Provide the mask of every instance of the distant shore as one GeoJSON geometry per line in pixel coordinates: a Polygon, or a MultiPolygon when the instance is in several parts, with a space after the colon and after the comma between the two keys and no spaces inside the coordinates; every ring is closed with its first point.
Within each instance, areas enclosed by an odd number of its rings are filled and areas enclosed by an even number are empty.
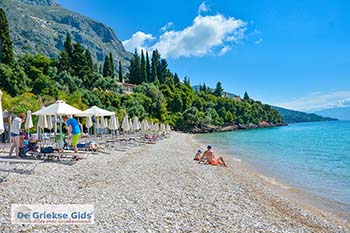
{"type": "Polygon", "coordinates": [[[350,231],[349,224],[318,210],[308,208],[289,200],[276,192],[265,182],[241,168],[240,162],[226,156],[229,168],[199,164],[191,159],[200,145],[188,134],[172,133],[171,137],[157,142],[155,145],[130,145],[126,152],[109,150],[111,154],[92,154],[88,158],[71,165],[50,162],[39,164],[33,175],[12,173],[7,181],[0,184],[0,232],[36,231],[113,232],[158,232],[302,232],[343,232],[350,231]],[[74,225],[10,225],[10,204],[37,204],[93,204],[95,211],[95,224],[78,226],[74,225]]]}

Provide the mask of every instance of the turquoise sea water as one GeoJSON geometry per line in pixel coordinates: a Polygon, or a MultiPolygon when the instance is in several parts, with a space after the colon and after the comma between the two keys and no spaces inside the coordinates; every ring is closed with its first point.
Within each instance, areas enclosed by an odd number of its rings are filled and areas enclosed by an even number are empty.
{"type": "Polygon", "coordinates": [[[272,128],[198,135],[196,137],[203,145],[210,144],[216,149],[228,155],[233,154],[243,161],[247,162],[260,171],[268,175],[276,178],[284,183],[308,192],[346,205],[350,205],[350,121],[340,121],[338,122],[328,122],[306,123],[290,124],[289,126],[272,128]]]}

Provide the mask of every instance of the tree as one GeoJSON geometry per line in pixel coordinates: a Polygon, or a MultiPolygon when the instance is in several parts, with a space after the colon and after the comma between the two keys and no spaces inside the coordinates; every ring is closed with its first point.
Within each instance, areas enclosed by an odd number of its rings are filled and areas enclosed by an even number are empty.
{"type": "Polygon", "coordinates": [[[119,82],[123,83],[121,82],[123,82],[123,78],[122,65],[120,60],[119,59],[118,70],[118,74],[119,82]]]}
{"type": "Polygon", "coordinates": [[[152,56],[151,71],[151,77],[150,81],[152,82],[155,82],[159,80],[158,73],[158,69],[160,62],[160,55],[157,49],[152,52],[152,56]]]}
{"type": "Polygon", "coordinates": [[[214,95],[219,97],[223,95],[223,90],[221,82],[217,82],[217,84],[213,94],[214,94],[214,95]]]}
{"type": "Polygon", "coordinates": [[[180,80],[176,72],[174,75],[174,83],[175,85],[181,82],[180,81],[180,80]]]}
{"type": "Polygon", "coordinates": [[[147,75],[146,66],[146,62],[143,50],[141,50],[141,55],[140,70],[140,83],[145,82],[147,82],[148,78],[147,75]]]}
{"type": "Polygon", "coordinates": [[[89,67],[91,73],[94,69],[94,66],[90,50],[88,49],[85,50],[85,55],[88,67],[89,67]]]}
{"type": "Polygon", "coordinates": [[[161,59],[158,68],[157,73],[158,71],[158,78],[160,83],[164,83],[164,82],[167,77],[171,77],[172,75],[168,68],[166,67],[168,67],[168,63],[167,63],[166,59],[161,59]]]}
{"type": "Polygon", "coordinates": [[[73,69],[73,74],[77,76],[83,80],[83,82],[87,81],[86,75],[90,74],[89,73],[89,69],[85,54],[84,55],[84,50],[80,43],[75,43],[73,46],[72,58],[71,62],[71,66],[73,69]]]}
{"type": "Polygon", "coordinates": [[[72,39],[70,34],[68,33],[67,33],[65,42],[64,43],[64,47],[63,51],[61,51],[59,59],[58,69],[61,71],[67,71],[73,74],[73,69],[71,68],[71,64],[73,52],[72,39]]]}
{"type": "Polygon", "coordinates": [[[136,49],[135,50],[132,60],[130,61],[129,74],[129,82],[133,84],[140,84],[141,82],[141,68],[140,59],[136,49]]]}
{"type": "Polygon", "coordinates": [[[146,70],[147,82],[150,82],[151,76],[151,67],[149,57],[148,51],[146,51],[146,70]]]}
{"type": "Polygon", "coordinates": [[[110,62],[109,61],[110,65],[109,69],[110,75],[113,79],[114,78],[114,74],[115,68],[113,58],[111,51],[109,54],[109,58],[110,62]]]}
{"type": "Polygon", "coordinates": [[[246,100],[249,100],[250,98],[247,92],[244,93],[244,98],[242,99],[246,100]]]}
{"type": "Polygon", "coordinates": [[[12,44],[11,37],[10,39],[9,27],[6,15],[3,9],[0,8],[0,63],[11,65],[14,63],[14,57],[12,44]]]}
{"type": "Polygon", "coordinates": [[[110,60],[109,56],[106,56],[104,61],[103,68],[103,77],[111,76],[110,67],[111,69],[110,60]]]}

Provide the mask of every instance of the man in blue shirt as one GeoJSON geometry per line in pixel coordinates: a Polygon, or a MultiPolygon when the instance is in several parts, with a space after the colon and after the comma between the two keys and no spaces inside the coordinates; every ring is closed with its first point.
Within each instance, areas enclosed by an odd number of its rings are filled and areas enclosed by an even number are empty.
{"type": "Polygon", "coordinates": [[[66,123],[68,128],[68,132],[67,133],[68,139],[72,138],[71,142],[74,149],[74,152],[77,153],[78,151],[77,145],[81,135],[81,127],[78,121],[74,118],[73,117],[68,119],[68,116],[64,116],[63,118],[66,123]]]}

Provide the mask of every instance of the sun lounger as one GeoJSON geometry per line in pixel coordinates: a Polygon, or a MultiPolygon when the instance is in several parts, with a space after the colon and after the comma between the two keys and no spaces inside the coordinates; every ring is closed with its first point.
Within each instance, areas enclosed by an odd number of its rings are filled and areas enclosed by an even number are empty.
{"type": "Polygon", "coordinates": [[[6,158],[0,158],[0,171],[3,175],[0,175],[0,180],[1,182],[5,181],[9,174],[12,172],[28,173],[31,174],[40,162],[35,160],[16,159],[6,158]]]}
{"type": "Polygon", "coordinates": [[[1,182],[5,181],[8,176],[12,170],[13,171],[14,171],[16,167],[12,165],[5,163],[7,164],[0,164],[0,182],[1,182]]]}

